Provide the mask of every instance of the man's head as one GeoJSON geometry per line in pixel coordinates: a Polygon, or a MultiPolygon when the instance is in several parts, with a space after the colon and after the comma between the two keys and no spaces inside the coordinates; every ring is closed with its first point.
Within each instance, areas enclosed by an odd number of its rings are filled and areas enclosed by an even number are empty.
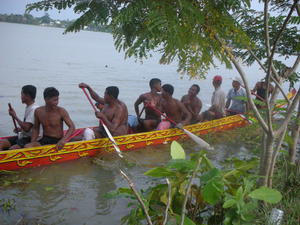
{"type": "Polygon", "coordinates": [[[214,75],[213,82],[214,87],[219,87],[222,83],[222,76],[218,75],[216,75],[215,77],[214,75]]]}
{"type": "Polygon", "coordinates": [[[189,95],[191,96],[195,96],[199,93],[200,89],[199,85],[195,84],[193,84],[190,88],[188,92],[189,95]]]}
{"type": "Polygon", "coordinates": [[[149,85],[151,89],[154,89],[159,92],[161,91],[161,80],[157,78],[154,78],[150,80],[149,85]]]}
{"type": "Polygon", "coordinates": [[[104,101],[108,103],[112,101],[113,100],[114,100],[118,99],[119,91],[118,87],[114,86],[110,86],[106,88],[104,95],[104,101]]]}
{"type": "Polygon", "coordinates": [[[168,84],[164,84],[162,87],[162,97],[172,96],[174,91],[174,87],[172,85],[168,84]]]}
{"type": "Polygon", "coordinates": [[[240,89],[241,84],[243,83],[241,79],[242,78],[236,77],[233,79],[232,86],[234,89],[235,91],[236,89],[236,91],[240,89]]]}
{"type": "Polygon", "coordinates": [[[43,94],[44,96],[44,98],[46,105],[51,106],[57,106],[58,104],[59,95],[59,91],[55,88],[53,87],[49,87],[45,89],[43,94]]]}
{"type": "Polygon", "coordinates": [[[22,103],[31,102],[29,101],[34,101],[36,96],[36,87],[32,85],[26,85],[22,87],[21,96],[22,103]]]}

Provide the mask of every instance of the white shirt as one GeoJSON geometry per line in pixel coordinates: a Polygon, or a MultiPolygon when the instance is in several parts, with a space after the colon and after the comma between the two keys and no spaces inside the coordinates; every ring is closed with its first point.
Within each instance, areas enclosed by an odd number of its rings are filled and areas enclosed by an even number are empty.
{"type": "MultiPolygon", "coordinates": [[[[35,109],[39,107],[36,103],[34,103],[30,105],[25,108],[25,111],[24,118],[23,122],[25,122],[29,123],[34,124],[34,115],[35,109]]],[[[32,129],[29,129],[31,130],[27,132],[23,131],[21,133],[22,137],[31,137],[32,131],[32,129]]]]}
{"type": "Polygon", "coordinates": [[[211,105],[216,107],[218,111],[223,113],[224,115],[225,111],[225,94],[223,90],[222,91],[221,87],[218,87],[213,93],[211,101],[211,105]]]}

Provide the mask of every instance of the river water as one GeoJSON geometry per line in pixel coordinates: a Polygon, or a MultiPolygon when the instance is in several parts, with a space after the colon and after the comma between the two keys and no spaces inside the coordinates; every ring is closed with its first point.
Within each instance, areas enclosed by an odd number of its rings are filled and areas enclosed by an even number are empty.
{"type": "MultiPolygon", "coordinates": [[[[96,125],[97,121],[89,104],[78,86],[79,82],[86,82],[102,95],[106,86],[115,85],[120,88],[120,99],[127,104],[129,113],[134,114],[133,103],[140,94],[149,90],[148,83],[151,78],[158,77],[165,83],[173,84],[175,88],[174,97],[179,98],[186,93],[192,83],[198,83],[201,89],[199,96],[202,100],[206,109],[209,103],[213,89],[211,82],[211,77],[216,74],[222,74],[224,79],[223,88],[226,92],[231,88],[231,78],[238,75],[234,70],[226,70],[222,64],[208,72],[208,80],[190,80],[176,72],[176,63],[169,65],[158,65],[159,55],[154,52],[153,57],[141,63],[131,59],[124,60],[124,53],[118,53],[114,48],[111,34],[90,32],[62,35],[63,29],[4,23],[0,23],[0,75],[1,79],[0,100],[0,136],[12,135],[13,124],[7,113],[7,102],[11,103],[22,119],[25,107],[20,103],[20,90],[23,85],[32,84],[38,88],[36,103],[43,105],[42,91],[47,87],[54,86],[60,91],[60,105],[66,108],[77,127],[83,127],[96,125]]],[[[100,165],[92,163],[92,159],[82,159],[77,161],[22,171],[19,175],[21,179],[31,179],[28,185],[16,185],[0,188],[0,199],[15,199],[17,208],[9,213],[0,210],[0,225],[15,224],[19,221],[29,221],[29,224],[101,224],[120,224],[120,219],[130,210],[127,206],[128,200],[107,199],[103,196],[106,192],[115,190],[119,187],[128,185],[118,173],[118,162],[113,155],[107,155],[100,165]]],[[[151,167],[161,165],[169,160],[169,144],[126,153],[135,165],[126,169],[140,189],[147,187],[151,181],[142,174],[151,167]]],[[[208,157],[217,161],[225,158],[244,154],[246,150],[239,146],[232,148],[224,146],[215,146],[217,150],[208,157]]],[[[249,82],[253,87],[258,79],[262,78],[257,67],[253,66],[246,71],[251,75],[249,82]]],[[[189,152],[198,150],[192,143],[186,142],[183,147],[189,152]]]]}

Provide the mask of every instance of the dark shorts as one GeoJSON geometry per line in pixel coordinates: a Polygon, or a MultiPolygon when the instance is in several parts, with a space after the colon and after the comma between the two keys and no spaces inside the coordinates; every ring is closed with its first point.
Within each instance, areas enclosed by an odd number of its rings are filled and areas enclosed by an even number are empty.
{"type": "Polygon", "coordinates": [[[45,145],[56,144],[58,143],[60,139],[54,137],[44,136],[38,141],[41,145],[45,145]]]}
{"type": "Polygon", "coordinates": [[[18,145],[22,148],[27,144],[31,142],[31,137],[26,137],[19,139],[18,140],[18,136],[14,136],[8,139],[9,143],[10,141],[11,146],[18,144],[16,145],[18,145]]]}

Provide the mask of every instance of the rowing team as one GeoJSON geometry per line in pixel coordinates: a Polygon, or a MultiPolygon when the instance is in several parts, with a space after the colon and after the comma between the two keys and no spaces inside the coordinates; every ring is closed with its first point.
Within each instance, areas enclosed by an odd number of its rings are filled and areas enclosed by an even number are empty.
{"type": "MultiPolygon", "coordinates": [[[[84,90],[87,89],[99,110],[95,110],[95,115],[101,122],[98,127],[92,129],[88,128],[76,136],[74,124],[66,110],[58,105],[59,97],[59,91],[53,87],[49,87],[44,90],[44,94],[45,105],[40,107],[35,103],[36,91],[36,87],[29,85],[23,87],[21,93],[22,104],[26,104],[24,119],[20,119],[12,107],[9,108],[9,114],[19,126],[15,125],[14,132],[19,135],[0,140],[0,150],[24,148],[52,144],[56,144],[57,149],[61,149],[67,141],[74,140],[86,140],[108,136],[103,126],[106,126],[113,136],[126,135],[130,130],[136,132],[167,129],[176,126],[180,127],[184,125],[205,121],[221,118],[227,115],[244,114],[247,108],[247,102],[238,98],[239,96],[246,97],[245,91],[241,88],[242,82],[240,78],[235,78],[232,83],[233,88],[227,93],[227,100],[225,103],[225,93],[221,88],[222,80],[222,76],[216,75],[213,79],[212,83],[215,89],[211,99],[211,107],[206,111],[200,113],[202,106],[202,102],[197,96],[201,88],[197,84],[193,84],[190,88],[187,95],[184,95],[180,101],[172,97],[175,88],[169,84],[165,84],[161,87],[161,80],[156,78],[150,80],[150,92],[140,95],[134,104],[136,116],[128,116],[127,106],[123,102],[118,99],[119,91],[118,87],[114,86],[107,87],[102,98],[88,85],[80,82],[79,87],[84,90]],[[63,127],[63,121],[68,126],[68,130],[64,134],[63,127]],[[145,110],[145,119],[140,117],[145,110]],[[142,110],[138,106],[144,102],[142,110]]],[[[254,90],[258,93],[261,88],[257,86],[254,90]]]]}

